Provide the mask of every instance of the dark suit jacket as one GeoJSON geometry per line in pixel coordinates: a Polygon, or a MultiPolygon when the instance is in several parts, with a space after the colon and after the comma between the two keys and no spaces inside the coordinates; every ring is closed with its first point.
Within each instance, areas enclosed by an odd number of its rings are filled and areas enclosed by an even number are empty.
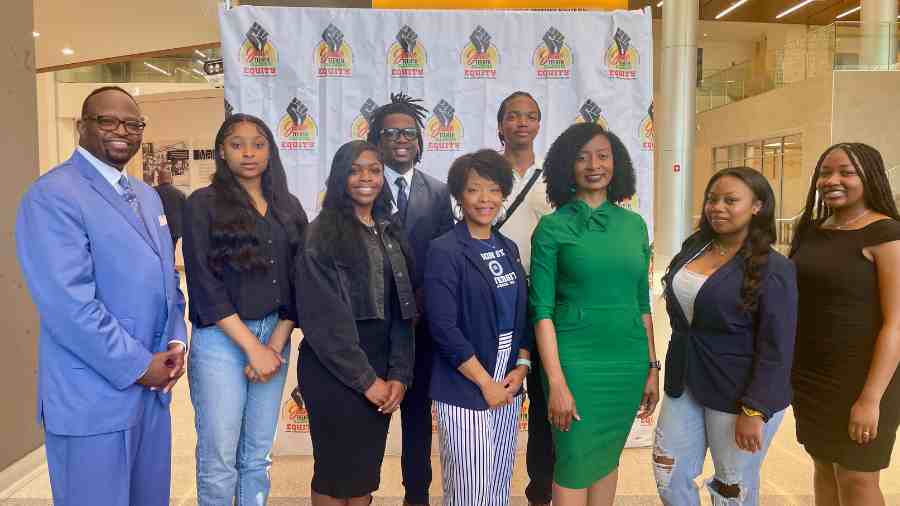
{"type": "MultiPolygon", "coordinates": [[[[431,399],[470,409],[483,410],[488,408],[478,386],[460,373],[458,367],[474,355],[491,375],[496,367],[499,330],[497,324],[494,278],[484,264],[464,222],[460,222],[451,231],[432,241],[429,249],[425,278],[425,292],[426,309],[435,346],[430,388],[431,399]]],[[[514,369],[519,349],[530,349],[531,332],[527,331],[527,280],[516,244],[499,232],[495,232],[513,265],[517,276],[518,295],[511,351],[506,373],[514,369]]]]}
{"type": "Polygon", "coordinates": [[[445,184],[415,168],[410,193],[410,201],[405,222],[403,227],[414,255],[414,287],[421,288],[423,285],[426,256],[430,242],[450,230],[453,225],[453,220],[448,189],[445,184]]]}
{"type": "MultiPolygon", "coordinates": [[[[797,321],[798,296],[795,267],[791,261],[772,249],[762,274],[756,318],[740,309],[743,278],[743,257],[737,256],[713,273],[702,286],[695,300],[693,321],[689,324],[669,282],[665,289],[666,305],[672,328],[672,334],[666,358],[665,392],[672,397],[680,397],[686,386],[701,405],[721,412],[738,413],[740,404],[758,410],[769,417],[790,405],[792,392],[790,379],[797,321]]],[[[676,273],[700,248],[696,248],[670,269],[676,273]]]]}
{"type": "Polygon", "coordinates": [[[186,197],[182,191],[170,183],[157,185],[155,189],[161,199],[168,224],[173,246],[182,236],[182,226],[184,207],[186,201],[186,197]]]}

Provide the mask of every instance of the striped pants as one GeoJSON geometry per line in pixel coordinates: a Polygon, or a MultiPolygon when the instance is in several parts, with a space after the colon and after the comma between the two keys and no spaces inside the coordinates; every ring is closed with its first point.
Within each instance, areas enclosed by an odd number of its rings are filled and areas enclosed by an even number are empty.
{"type": "MultiPolygon", "coordinates": [[[[489,410],[473,410],[435,401],[440,443],[444,506],[508,506],[517,440],[519,414],[523,400],[523,395],[516,396],[512,404],[489,410]]],[[[511,333],[500,335],[497,361],[493,377],[495,381],[503,380],[511,352],[511,333]]]]}

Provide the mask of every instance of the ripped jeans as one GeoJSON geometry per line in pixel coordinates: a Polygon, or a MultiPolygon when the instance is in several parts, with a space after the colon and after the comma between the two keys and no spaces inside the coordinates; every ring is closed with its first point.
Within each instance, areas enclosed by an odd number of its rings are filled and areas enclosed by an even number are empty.
{"type": "Polygon", "coordinates": [[[745,452],[737,447],[735,441],[735,423],[737,415],[709,409],[701,405],[686,390],[679,398],[664,396],[656,430],[653,457],[654,473],[661,501],[668,506],[700,506],[699,490],[694,480],[701,474],[708,447],[715,469],[714,477],[704,481],[714,506],[759,505],[760,468],[770,444],[784,416],[784,410],[777,413],[765,424],[763,432],[763,448],[755,453],[745,452]],[[726,498],[714,484],[714,480],[730,488],[726,498]]]}

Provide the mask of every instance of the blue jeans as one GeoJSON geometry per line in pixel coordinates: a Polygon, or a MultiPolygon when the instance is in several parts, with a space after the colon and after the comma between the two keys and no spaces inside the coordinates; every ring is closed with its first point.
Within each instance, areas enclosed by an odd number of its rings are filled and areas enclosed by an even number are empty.
{"type": "Polygon", "coordinates": [[[660,497],[665,505],[676,506],[700,506],[699,490],[694,480],[701,474],[708,447],[711,453],[715,470],[714,477],[705,482],[714,506],[748,505],[755,506],[759,503],[760,468],[770,444],[784,416],[783,410],[771,417],[763,429],[763,448],[754,454],[737,448],[735,441],[735,424],[737,415],[702,407],[686,389],[680,398],[665,396],[663,401],[655,435],[654,452],[654,472],[660,497]],[[724,497],[710,486],[714,479],[725,485],[738,485],[740,491],[738,497],[724,497]],[[673,460],[671,465],[658,462],[659,458],[673,460]]]}
{"type": "MultiPolygon", "coordinates": [[[[234,498],[237,505],[265,505],[270,491],[269,469],[271,465],[271,450],[275,436],[287,366],[282,366],[278,373],[266,383],[251,383],[243,372],[249,361],[242,349],[217,325],[193,330],[188,371],[191,398],[195,413],[198,504],[202,506],[231,505],[234,498]]],[[[259,320],[244,320],[245,325],[259,338],[261,343],[267,343],[278,322],[277,312],[259,320]]],[[[287,365],[290,355],[290,341],[284,347],[282,354],[287,365]]]]}

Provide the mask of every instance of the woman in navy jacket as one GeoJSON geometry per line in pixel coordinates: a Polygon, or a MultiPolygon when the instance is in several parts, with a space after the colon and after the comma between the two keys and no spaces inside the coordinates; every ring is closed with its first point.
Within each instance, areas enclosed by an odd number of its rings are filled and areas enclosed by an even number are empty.
{"type": "Polygon", "coordinates": [[[705,204],[698,231],[687,239],[664,275],[666,305],[673,329],[665,367],[665,395],[659,419],[654,450],[654,469],[659,493],[665,505],[700,505],[699,493],[693,481],[701,472],[708,447],[711,452],[716,474],[706,482],[713,504],[758,504],[759,471],[763,458],[791,400],[790,376],[796,327],[798,297],[794,264],[770,247],[776,240],[773,191],[764,177],[753,169],[740,167],[721,170],[712,177],[705,192],[705,204]]]}
{"type": "Polygon", "coordinates": [[[451,166],[448,176],[448,187],[457,204],[461,220],[454,229],[431,241],[425,271],[425,302],[435,348],[430,394],[435,402],[440,441],[445,506],[506,505],[508,501],[517,438],[519,413],[522,403],[522,384],[530,366],[530,333],[526,329],[527,297],[526,278],[515,243],[491,227],[513,185],[510,163],[493,150],[482,150],[459,158],[451,166]]]}

